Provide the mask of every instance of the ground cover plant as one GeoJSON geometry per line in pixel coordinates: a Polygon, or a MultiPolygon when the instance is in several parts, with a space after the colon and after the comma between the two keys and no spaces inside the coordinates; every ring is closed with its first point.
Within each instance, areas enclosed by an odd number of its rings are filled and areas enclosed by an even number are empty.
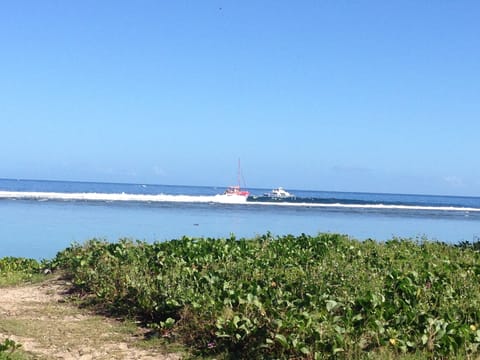
{"type": "Polygon", "coordinates": [[[68,272],[78,290],[91,295],[94,301],[116,313],[135,317],[147,323],[161,336],[184,342],[202,355],[231,358],[334,358],[393,357],[411,354],[424,358],[456,357],[475,358],[479,356],[480,332],[480,296],[479,292],[480,256],[476,246],[454,246],[436,242],[393,239],[384,243],[369,240],[361,242],[342,235],[330,234],[273,237],[268,234],[252,239],[235,239],[187,238],[152,244],[138,241],[122,240],[116,243],[92,240],[82,245],[74,245],[59,253],[50,265],[68,272]]]}
{"type": "MultiPolygon", "coordinates": [[[[0,259],[0,292],[2,287],[15,285],[26,282],[34,282],[43,280],[45,277],[44,269],[46,264],[33,259],[14,257],[4,257],[0,259]]],[[[0,342],[0,360],[14,360],[27,359],[27,355],[21,351],[21,345],[11,339],[7,338],[0,342]]]]}
{"type": "Polygon", "coordinates": [[[17,360],[23,359],[22,355],[15,351],[18,350],[21,346],[21,345],[12,340],[7,338],[2,342],[0,342],[0,360],[17,360]]]}
{"type": "Polygon", "coordinates": [[[13,285],[21,282],[30,281],[35,281],[43,279],[42,271],[40,271],[46,267],[46,264],[33,259],[14,257],[5,257],[0,259],[0,286],[4,286],[13,285]]]}

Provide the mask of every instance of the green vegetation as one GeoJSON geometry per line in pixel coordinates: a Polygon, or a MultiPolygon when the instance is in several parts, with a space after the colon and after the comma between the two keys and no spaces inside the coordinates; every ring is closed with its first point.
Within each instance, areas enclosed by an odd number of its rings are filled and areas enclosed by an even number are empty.
{"type": "Polygon", "coordinates": [[[155,336],[186,344],[199,355],[220,358],[303,358],[312,359],[335,358],[401,358],[420,359],[450,357],[469,359],[479,357],[480,333],[480,253],[476,245],[467,243],[456,246],[435,242],[393,239],[382,244],[371,240],[360,242],[341,235],[329,234],[274,237],[267,234],[250,240],[240,239],[184,238],[167,242],[149,244],[138,241],[122,240],[115,244],[93,239],[83,245],[75,244],[59,253],[48,266],[65,271],[79,292],[89,295],[90,302],[117,315],[132,317],[149,325],[155,336]]]}
{"type": "MultiPolygon", "coordinates": [[[[10,257],[5,257],[0,259],[0,287],[15,285],[27,282],[37,282],[45,279],[45,273],[41,270],[45,268],[46,263],[41,263],[33,259],[10,257]]],[[[21,349],[21,345],[8,338],[1,342],[0,343],[0,360],[19,360],[29,358],[27,354],[21,349]]]]}
{"type": "Polygon", "coordinates": [[[7,338],[1,343],[0,344],[0,360],[10,360],[23,359],[23,355],[19,353],[15,350],[18,350],[21,346],[21,345],[12,340],[7,338]]]}
{"type": "Polygon", "coordinates": [[[41,270],[46,267],[46,263],[41,263],[33,259],[10,257],[5,257],[0,259],[0,286],[5,286],[14,285],[22,282],[29,281],[33,282],[45,279],[41,270]]]}

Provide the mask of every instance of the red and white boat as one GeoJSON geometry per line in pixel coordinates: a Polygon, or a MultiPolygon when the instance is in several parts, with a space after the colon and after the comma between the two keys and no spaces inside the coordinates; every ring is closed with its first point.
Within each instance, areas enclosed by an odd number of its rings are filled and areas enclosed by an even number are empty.
{"type": "Polygon", "coordinates": [[[230,186],[227,188],[223,195],[232,196],[237,196],[242,197],[246,199],[249,195],[249,191],[241,189],[240,185],[240,181],[242,177],[240,163],[240,159],[238,162],[238,185],[230,186]]]}
{"type": "Polygon", "coordinates": [[[246,190],[242,190],[240,186],[238,185],[234,185],[236,186],[229,186],[224,193],[224,195],[233,196],[239,196],[248,197],[250,193],[246,190]]]}

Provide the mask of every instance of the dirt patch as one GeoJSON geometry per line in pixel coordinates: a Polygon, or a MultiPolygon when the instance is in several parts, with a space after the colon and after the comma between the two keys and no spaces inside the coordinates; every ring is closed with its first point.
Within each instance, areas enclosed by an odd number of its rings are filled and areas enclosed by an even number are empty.
{"type": "Polygon", "coordinates": [[[150,346],[143,341],[145,330],[130,323],[126,323],[96,315],[84,309],[79,308],[65,301],[65,295],[68,285],[65,280],[56,277],[39,284],[0,288],[0,342],[9,338],[22,345],[22,349],[37,359],[138,359],[149,359],[172,360],[181,359],[181,354],[170,352],[160,344],[150,346]]]}

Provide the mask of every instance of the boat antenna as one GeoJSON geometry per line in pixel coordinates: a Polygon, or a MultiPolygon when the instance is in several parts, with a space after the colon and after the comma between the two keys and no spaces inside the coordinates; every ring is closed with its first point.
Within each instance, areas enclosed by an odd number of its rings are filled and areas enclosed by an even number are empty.
{"type": "Polygon", "coordinates": [[[241,168],[240,157],[238,160],[238,184],[240,187],[242,181],[244,187],[246,188],[246,183],[242,173],[241,168]]]}

